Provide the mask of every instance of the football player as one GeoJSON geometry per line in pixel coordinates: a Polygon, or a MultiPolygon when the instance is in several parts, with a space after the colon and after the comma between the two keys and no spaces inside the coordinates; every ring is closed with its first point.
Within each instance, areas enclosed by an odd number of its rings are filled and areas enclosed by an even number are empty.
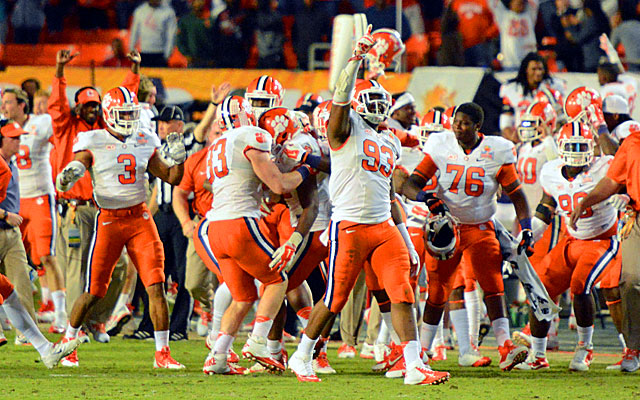
{"type": "Polygon", "coordinates": [[[272,108],[282,106],[285,90],[280,82],[274,77],[267,75],[262,75],[251,82],[248,86],[245,93],[245,97],[248,101],[252,109],[255,120],[257,121],[263,112],[272,108]]]}
{"type": "Polygon", "coordinates": [[[425,309],[424,320],[428,334],[427,343],[431,345],[446,302],[449,296],[455,273],[464,254],[485,293],[485,301],[499,348],[501,369],[507,371],[525,360],[527,355],[526,347],[514,345],[510,340],[508,320],[505,313],[504,288],[502,278],[502,258],[492,219],[496,209],[496,193],[500,185],[513,202],[524,235],[517,252],[522,253],[529,247],[531,240],[531,225],[529,209],[515,169],[516,153],[513,144],[501,137],[486,136],[479,132],[484,118],[483,110],[476,103],[465,103],[457,108],[454,116],[453,131],[430,136],[425,147],[426,156],[415,170],[403,188],[403,192],[408,198],[427,203],[432,214],[445,216],[449,213],[459,220],[460,239],[454,254],[445,260],[438,260],[429,271],[430,294],[425,309]],[[423,190],[427,181],[439,170],[439,198],[423,190]]]}
{"type": "MultiPolygon", "coordinates": [[[[117,87],[107,92],[102,100],[102,113],[107,129],[92,130],[80,133],[73,148],[75,157],[56,177],[56,188],[62,192],[68,191],[89,169],[91,174],[96,204],[99,208],[89,254],[88,268],[89,276],[84,293],[74,303],[64,341],[75,339],[83,319],[95,303],[106,294],[114,267],[124,246],[135,266],[149,296],[150,314],[153,322],[156,347],[154,368],[181,369],[185,367],[171,357],[169,346],[169,317],[164,286],[164,251],[153,219],[146,205],[146,176],[147,172],[173,185],[180,184],[186,153],[182,139],[176,134],[167,139],[169,146],[168,155],[175,164],[169,168],[158,156],[157,150],[160,146],[159,138],[151,132],[139,129],[140,117],[140,108],[135,94],[124,87],[117,87]]],[[[78,366],[76,351],[68,357],[71,364],[78,366]]]]}
{"type": "MultiPolygon", "coordinates": [[[[592,344],[593,324],[595,311],[591,293],[592,288],[609,265],[613,265],[618,253],[619,245],[616,235],[617,225],[617,211],[612,205],[603,202],[585,209],[575,227],[568,226],[568,233],[535,269],[552,299],[570,288],[573,299],[578,329],[578,344],[569,368],[576,371],[588,371],[593,355],[592,344]]],[[[558,137],[559,150],[561,158],[546,163],[541,172],[540,181],[545,192],[536,211],[536,217],[533,221],[533,241],[539,240],[555,212],[568,218],[576,206],[606,173],[613,157],[605,155],[594,159],[595,140],[590,128],[584,123],[574,121],[563,126],[558,137]]],[[[533,339],[533,358],[529,364],[532,370],[549,368],[545,354],[549,321],[538,321],[532,312],[529,317],[533,339]]]]}
{"type": "Polygon", "coordinates": [[[313,370],[311,360],[312,352],[322,330],[333,315],[341,311],[361,271],[365,267],[367,286],[376,297],[386,324],[392,326],[391,309],[393,313],[394,327],[400,337],[403,349],[396,357],[396,363],[403,355],[406,363],[405,384],[437,384],[448,380],[449,373],[434,372],[422,362],[413,309],[414,297],[409,280],[412,261],[417,268],[418,258],[414,250],[410,262],[409,245],[413,248],[396,202],[390,177],[400,155],[400,142],[388,131],[378,131],[378,126],[387,116],[390,105],[390,94],[375,81],[362,81],[356,86],[356,74],[365,55],[375,42],[369,26],[366,34],[357,41],[353,54],[337,81],[327,130],[331,156],[330,196],[333,208],[330,230],[330,263],[329,280],[323,301],[315,305],[297,350],[289,360],[289,366],[300,381],[320,382],[313,370]]]}

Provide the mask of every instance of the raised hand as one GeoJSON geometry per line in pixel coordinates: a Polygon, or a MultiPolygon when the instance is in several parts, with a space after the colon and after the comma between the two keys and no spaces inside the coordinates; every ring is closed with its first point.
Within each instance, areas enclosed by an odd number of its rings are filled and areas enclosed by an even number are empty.
{"type": "Polygon", "coordinates": [[[364,58],[364,57],[375,44],[375,40],[371,34],[372,29],[372,25],[369,25],[365,34],[360,38],[357,41],[353,51],[353,54],[350,60],[360,60],[364,58]]]}
{"type": "Polygon", "coordinates": [[[71,50],[67,50],[63,49],[57,52],[56,57],[56,63],[64,66],[65,65],[71,61],[80,54],[79,52],[71,53],[71,50]]]}
{"type": "Polygon", "coordinates": [[[220,104],[229,93],[231,89],[231,85],[227,82],[223,82],[217,89],[215,85],[212,85],[211,90],[211,102],[215,104],[220,104]]]}

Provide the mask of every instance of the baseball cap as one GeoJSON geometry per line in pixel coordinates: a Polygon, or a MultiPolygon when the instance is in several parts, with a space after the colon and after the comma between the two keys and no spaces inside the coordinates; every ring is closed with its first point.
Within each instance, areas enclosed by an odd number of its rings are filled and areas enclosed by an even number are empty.
{"type": "Polygon", "coordinates": [[[619,95],[614,94],[606,97],[603,101],[603,105],[602,109],[603,113],[614,114],[629,114],[629,107],[627,101],[623,97],[619,95]]]}
{"type": "Polygon", "coordinates": [[[101,103],[101,99],[99,94],[95,88],[91,87],[87,87],[80,89],[76,97],[76,104],[86,104],[90,102],[94,102],[101,103]]]}
{"type": "Polygon", "coordinates": [[[23,129],[17,122],[11,121],[1,128],[0,129],[0,134],[4,137],[16,138],[22,135],[23,134],[27,134],[28,132],[23,129]]]}
{"type": "Polygon", "coordinates": [[[176,106],[165,106],[160,113],[160,114],[152,118],[153,121],[161,121],[166,122],[174,120],[181,121],[185,122],[184,114],[180,107],[176,106]]]}

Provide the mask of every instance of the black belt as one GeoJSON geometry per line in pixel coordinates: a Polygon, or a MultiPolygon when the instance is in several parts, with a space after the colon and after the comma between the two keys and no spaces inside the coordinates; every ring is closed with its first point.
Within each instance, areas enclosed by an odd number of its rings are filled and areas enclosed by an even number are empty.
{"type": "Polygon", "coordinates": [[[78,199],[74,199],[58,198],[58,203],[64,206],[84,206],[88,205],[93,206],[95,207],[96,205],[93,199],[87,200],[78,199]]]}

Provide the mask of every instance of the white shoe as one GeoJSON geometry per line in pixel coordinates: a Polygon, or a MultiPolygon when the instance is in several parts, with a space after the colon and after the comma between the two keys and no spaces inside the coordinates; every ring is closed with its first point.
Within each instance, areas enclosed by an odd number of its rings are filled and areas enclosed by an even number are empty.
{"type": "Polygon", "coordinates": [[[227,356],[223,354],[215,354],[212,350],[208,355],[205,361],[203,368],[203,372],[208,375],[220,374],[229,375],[243,375],[249,373],[249,370],[243,367],[233,364],[229,363],[227,360],[227,356]]]}
{"type": "Polygon", "coordinates": [[[21,334],[19,334],[15,336],[14,344],[18,346],[30,346],[32,345],[28,339],[23,335],[21,334]]]}
{"type": "Polygon", "coordinates": [[[404,384],[411,385],[437,385],[446,382],[449,378],[450,374],[447,372],[434,371],[428,366],[420,365],[414,366],[407,368],[404,379],[404,384]]]}
{"type": "Polygon", "coordinates": [[[211,326],[212,322],[211,321],[211,315],[212,314],[203,312],[203,314],[198,318],[196,326],[196,331],[199,336],[203,337],[207,335],[211,326]],[[205,316],[203,319],[203,315],[205,316]]]}
{"type": "Polygon", "coordinates": [[[584,344],[583,342],[579,342],[576,348],[572,361],[570,362],[569,369],[573,371],[588,371],[591,363],[593,359],[593,346],[584,344]]]}
{"type": "Polygon", "coordinates": [[[300,382],[321,382],[314,371],[311,358],[307,355],[303,355],[297,350],[289,359],[288,368],[295,374],[297,378],[300,382]]]}
{"type": "Polygon", "coordinates": [[[110,337],[106,332],[106,328],[104,323],[100,323],[93,321],[89,321],[87,325],[87,329],[92,333],[94,340],[100,343],[109,343],[110,337]]]}
{"type": "Polygon", "coordinates": [[[368,343],[364,342],[361,349],[360,354],[360,358],[367,359],[373,359],[375,358],[374,349],[374,345],[366,344],[368,343]]]}
{"type": "Polygon", "coordinates": [[[45,355],[41,356],[41,359],[45,366],[50,369],[55,367],[62,359],[70,354],[77,348],[80,343],[77,339],[73,339],[68,341],[55,343],[53,344],[45,355]]]}
{"type": "Polygon", "coordinates": [[[266,345],[266,338],[249,335],[246,344],[243,346],[242,353],[243,358],[255,361],[264,366],[264,367],[273,371],[284,371],[285,369],[284,365],[279,361],[273,358],[266,345]]]}
{"type": "Polygon", "coordinates": [[[373,345],[374,357],[375,361],[378,362],[382,362],[386,356],[390,353],[390,349],[388,345],[381,343],[377,343],[373,345]]]}
{"type": "Polygon", "coordinates": [[[640,369],[640,350],[633,350],[627,349],[624,357],[621,363],[620,370],[623,372],[634,372],[640,369]]]}
{"type": "Polygon", "coordinates": [[[459,366],[466,367],[485,367],[491,365],[491,359],[488,357],[482,356],[478,350],[472,347],[469,351],[463,354],[459,354],[458,358],[458,362],[459,366]]]}
{"type": "Polygon", "coordinates": [[[312,366],[314,371],[318,374],[335,374],[336,371],[329,363],[326,352],[323,351],[318,354],[317,358],[312,361],[312,366]]]}

